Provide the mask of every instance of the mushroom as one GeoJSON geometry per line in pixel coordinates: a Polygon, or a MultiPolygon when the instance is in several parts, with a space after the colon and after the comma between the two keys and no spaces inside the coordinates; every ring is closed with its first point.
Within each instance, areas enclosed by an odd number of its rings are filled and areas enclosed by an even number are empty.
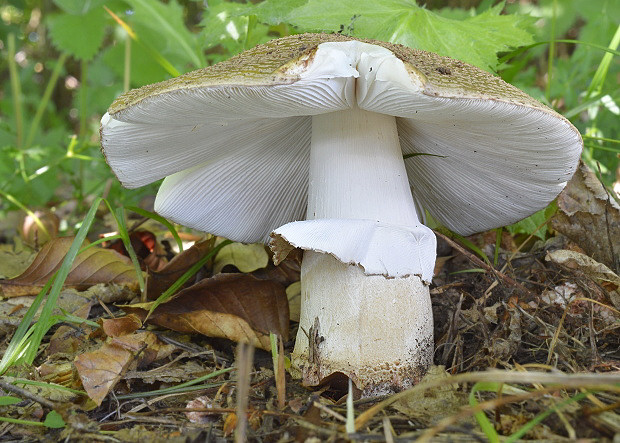
{"type": "Polygon", "coordinates": [[[433,324],[429,290],[436,253],[435,234],[422,224],[426,209],[438,222],[463,235],[511,224],[545,207],[559,193],[575,171],[583,144],[578,131],[563,117],[497,77],[459,61],[385,42],[354,39],[343,35],[305,34],[276,39],[216,65],[125,93],[116,100],[102,119],[101,144],[107,161],[123,185],[132,189],[166,177],[157,194],[155,211],[175,222],[241,242],[270,241],[276,263],[294,248],[303,248],[301,319],[292,361],[307,385],[316,385],[339,373],[351,378],[365,396],[402,390],[419,380],[433,360],[433,324]]]}

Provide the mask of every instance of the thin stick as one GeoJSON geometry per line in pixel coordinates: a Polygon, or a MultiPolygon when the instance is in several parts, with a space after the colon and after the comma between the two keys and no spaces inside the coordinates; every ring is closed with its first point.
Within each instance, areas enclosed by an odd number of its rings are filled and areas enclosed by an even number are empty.
{"type": "Polygon", "coordinates": [[[492,273],[506,284],[519,289],[528,295],[532,292],[519,283],[501,272],[495,269],[479,258],[465,249],[456,242],[438,231],[434,231],[436,235],[440,236],[442,238],[451,246],[457,250],[475,264],[492,273]]]}
{"type": "Polygon", "coordinates": [[[236,410],[237,418],[237,424],[235,432],[235,439],[236,443],[243,443],[247,441],[246,433],[247,431],[247,409],[249,401],[250,382],[250,378],[253,360],[254,349],[252,345],[247,343],[239,343],[236,356],[238,369],[237,374],[237,406],[236,410]]]}
{"type": "Polygon", "coordinates": [[[37,395],[25,389],[4,381],[0,381],[0,387],[5,390],[13,393],[21,397],[26,398],[33,401],[38,403],[45,407],[51,409],[55,409],[55,404],[51,401],[37,395]]]}

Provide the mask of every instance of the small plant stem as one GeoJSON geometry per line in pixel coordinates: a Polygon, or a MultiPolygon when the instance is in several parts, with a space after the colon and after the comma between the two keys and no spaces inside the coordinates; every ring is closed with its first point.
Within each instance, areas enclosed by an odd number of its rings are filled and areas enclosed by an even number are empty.
{"type": "Polygon", "coordinates": [[[137,256],[131,244],[130,234],[129,233],[126,225],[124,208],[122,207],[117,209],[115,213],[111,211],[115,216],[116,221],[118,226],[119,233],[136,271],[136,274],[138,279],[140,290],[143,294],[145,287],[145,283],[144,279],[137,256]]]}
{"type": "MultiPolygon", "coordinates": [[[[16,51],[15,35],[13,33],[9,33],[7,38],[8,48],[8,61],[10,79],[13,102],[13,109],[15,116],[16,144],[18,150],[22,148],[23,129],[22,96],[21,87],[15,59],[16,51]]],[[[20,161],[23,168],[23,157],[20,161]]]]}
{"type": "Polygon", "coordinates": [[[126,92],[128,91],[130,86],[131,66],[131,39],[128,33],[125,40],[124,63],[123,88],[123,91],[126,92]]]}
{"type": "Polygon", "coordinates": [[[616,144],[620,144],[620,140],[616,139],[607,138],[603,137],[599,137],[588,135],[583,135],[584,138],[587,138],[593,140],[602,141],[611,143],[616,144]]]}
{"type": "Polygon", "coordinates": [[[88,63],[82,59],[80,63],[81,72],[81,76],[79,94],[79,139],[83,140],[86,133],[87,111],[87,89],[88,63]]]}
{"type": "Polygon", "coordinates": [[[550,101],[551,89],[552,76],[553,68],[553,61],[555,53],[555,39],[556,27],[557,5],[557,0],[553,0],[553,5],[551,23],[551,34],[549,50],[548,56],[547,71],[547,81],[546,85],[545,96],[548,103],[550,101]]]}
{"type": "Polygon", "coordinates": [[[0,421],[17,424],[21,425],[40,426],[45,426],[44,423],[40,422],[31,421],[27,420],[15,419],[7,417],[0,417],[0,421]]]}
{"type": "Polygon", "coordinates": [[[40,123],[41,119],[50,100],[52,94],[55,87],[61,71],[68,56],[68,53],[62,53],[56,62],[49,79],[46,88],[37,108],[35,115],[32,120],[24,145],[25,148],[30,147],[40,123]]]}
{"type": "Polygon", "coordinates": [[[25,205],[13,196],[0,190],[0,196],[2,196],[7,200],[13,204],[18,207],[31,217],[39,229],[47,236],[51,238],[51,236],[49,232],[38,216],[25,205]]]}
{"type": "Polygon", "coordinates": [[[500,227],[496,229],[496,237],[494,253],[493,262],[493,266],[496,267],[498,266],[499,256],[499,252],[501,244],[503,228],[501,227],[500,227]]]}

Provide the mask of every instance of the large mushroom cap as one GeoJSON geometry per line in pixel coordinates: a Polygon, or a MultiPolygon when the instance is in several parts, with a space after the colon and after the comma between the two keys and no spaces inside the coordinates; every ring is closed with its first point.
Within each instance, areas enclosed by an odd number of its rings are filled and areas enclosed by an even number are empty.
{"type": "Polygon", "coordinates": [[[422,154],[404,160],[416,204],[428,210],[439,221],[456,232],[467,234],[512,223],[545,207],[559,193],[576,168],[583,144],[577,130],[563,117],[497,77],[462,62],[421,51],[377,41],[359,41],[342,35],[304,34],[274,40],[224,62],[167,81],[130,91],[117,99],[102,120],[101,139],[103,154],[121,182],[128,187],[138,187],[166,177],[156,199],[156,211],[176,222],[239,241],[250,242],[265,240],[272,230],[288,222],[305,218],[312,115],[359,107],[365,110],[395,116],[403,154],[422,154]]]}

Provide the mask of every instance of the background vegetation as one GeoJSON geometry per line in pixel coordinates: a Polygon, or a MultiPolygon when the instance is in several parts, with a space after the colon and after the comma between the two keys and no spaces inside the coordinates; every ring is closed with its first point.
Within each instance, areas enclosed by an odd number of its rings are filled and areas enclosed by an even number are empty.
{"type": "Polygon", "coordinates": [[[357,36],[390,40],[465,60],[498,74],[571,119],[584,135],[586,146],[583,157],[592,166],[599,162],[605,184],[612,185],[618,165],[620,65],[605,48],[616,49],[620,38],[616,20],[620,15],[620,3],[613,0],[560,0],[514,1],[430,0],[417,5],[414,0],[342,0],[336,9],[326,0],[267,0],[262,2],[174,0],[164,2],[148,0],[9,0],[0,7],[0,79],[0,214],[17,209],[51,208],[73,216],[72,224],[77,223],[94,196],[107,196],[115,205],[138,203],[142,197],[155,194],[156,185],[135,191],[122,190],[98,152],[99,119],[113,99],[123,91],[211,64],[272,38],[304,31],[342,32],[357,36]]]}

